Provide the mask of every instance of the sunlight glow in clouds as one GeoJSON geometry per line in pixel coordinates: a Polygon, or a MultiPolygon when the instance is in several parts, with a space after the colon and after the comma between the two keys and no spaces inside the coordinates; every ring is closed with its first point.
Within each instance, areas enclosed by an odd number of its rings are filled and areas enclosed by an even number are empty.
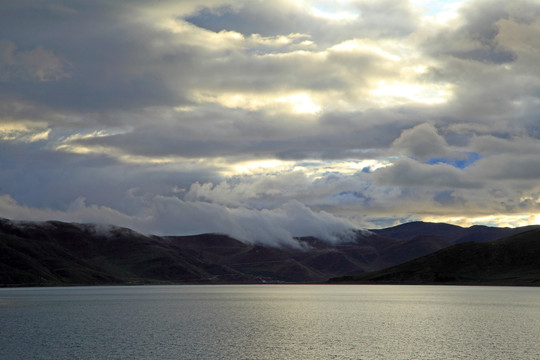
{"type": "MultiPolygon", "coordinates": [[[[353,40],[348,40],[336,45],[332,46],[329,50],[337,51],[358,52],[360,51],[371,52],[391,61],[397,62],[402,58],[397,55],[390,52],[384,50],[383,44],[378,44],[372,41],[364,39],[355,39],[353,40]]],[[[386,47],[397,47],[396,44],[388,44],[387,42],[386,47]]]]}
{"type": "MultiPolygon", "coordinates": [[[[382,168],[388,167],[394,164],[389,160],[378,160],[372,159],[360,161],[344,161],[322,162],[316,162],[309,164],[299,164],[295,161],[287,161],[272,159],[266,159],[268,160],[249,161],[237,163],[223,173],[228,176],[241,175],[251,175],[278,174],[280,173],[285,174],[299,171],[308,176],[314,179],[318,179],[322,178],[327,174],[333,172],[337,174],[349,175],[353,175],[359,172],[364,171],[372,172],[382,168]]],[[[225,166],[226,162],[221,165],[225,166]]]]}
{"type": "Polygon", "coordinates": [[[314,178],[323,178],[325,174],[332,173],[345,175],[349,175],[351,176],[364,171],[371,172],[394,165],[391,160],[384,160],[366,159],[368,160],[356,161],[337,161],[322,163],[318,165],[314,165],[309,167],[301,167],[305,172],[314,178]]]}
{"type": "Polygon", "coordinates": [[[201,102],[215,102],[227,108],[239,108],[254,111],[266,108],[270,108],[282,111],[288,111],[299,114],[314,114],[320,111],[321,107],[315,103],[307,93],[299,93],[283,95],[269,94],[215,94],[207,92],[196,93],[195,98],[201,102]]]}
{"type": "Polygon", "coordinates": [[[295,94],[283,97],[277,98],[276,100],[279,104],[279,102],[288,103],[296,113],[303,114],[314,114],[321,110],[321,107],[315,104],[307,93],[299,93],[299,94],[295,94]]]}
{"type": "Polygon", "coordinates": [[[233,166],[233,171],[228,173],[231,175],[246,174],[251,175],[262,174],[266,174],[270,172],[279,172],[285,170],[290,169],[294,163],[289,161],[283,161],[272,159],[273,160],[268,160],[252,161],[242,162],[233,166]]]}
{"type": "Polygon", "coordinates": [[[313,6],[311,10],[314,16],[334,21],[352,21],[358,18],[359,15],[344,11],[334,12],[329,12],[321,10],[313,6]]]}
{"type": "Polygon", "coordinates": [[[431,216],[421,217],[422,221],[431,222],[442,222],[456,225],[464,227],[468,227],[476,225],[483,225],[499,227],[516,227],[527,226],[533,224],[540,224],[540,213],[536,214],[526,214],[504,215],[493,215],[473,217],[460,217],[438,216],[431,216]]]}
{"type": "Polygon", "coordinates": [[[30,143],[38,141],[47,140],[49,137],[51,129],[46,129],[47,125],[46,123],[35,123],[27,122],[21,121],[23,122],[7,122],[3,124],[0,124],[0,140],[9,141],[19,141],[23,142],[30,143]]]}
{"type": "Polygon", "coordinates": [[[439,104],[447,102],[451,98],[452,94],[448,86],[443,86],[414,84],[399,82],[395,82],[379,81],[376,88],[371,91],[371,95],[374,96],[374,101],[385,105],[402,104],[409,102],[416,102],[426,104],[439,104]]]}

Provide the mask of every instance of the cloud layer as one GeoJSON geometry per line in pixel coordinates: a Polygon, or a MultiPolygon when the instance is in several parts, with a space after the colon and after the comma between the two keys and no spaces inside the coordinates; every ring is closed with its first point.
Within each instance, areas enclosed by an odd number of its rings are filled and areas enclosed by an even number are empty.
{"type": "Polygon", "coordinates": [[[328,1],[153,1],[132,2],[76,1],[48,2],[6,1],[0,5],[0,93],[0,216],[22,219],[61,219],[73,221],[110,222],[150,233],[181,234],[203,232],[225,232],[249,242],[290,242],[293,236],[314,235],[336,241],[351,228],[387,226],[411,220],[447,221],[460,224],[523,225],[540,221],[540,159],[540,40],[540,5],[534,1],[471,0],[467,1],[328,1]]]}

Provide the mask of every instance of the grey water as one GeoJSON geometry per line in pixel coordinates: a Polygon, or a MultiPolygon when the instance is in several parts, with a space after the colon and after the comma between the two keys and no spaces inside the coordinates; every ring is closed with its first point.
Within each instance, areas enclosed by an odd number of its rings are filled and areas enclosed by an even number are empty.
{"type": "Polygon", "coordinates": [[[285,285],[214,286],[77,287],[67,288],[22,288],[0,289],[0,359],[258,359],[540,359],[540,288],[435,286],[285,285]]]}

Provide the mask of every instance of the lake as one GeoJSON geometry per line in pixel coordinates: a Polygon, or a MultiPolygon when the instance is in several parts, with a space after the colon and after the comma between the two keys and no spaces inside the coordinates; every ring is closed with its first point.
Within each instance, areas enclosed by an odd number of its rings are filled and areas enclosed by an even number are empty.
{"type": "Polygon", "coordinates": [[[267,359],[540,359],[540,288],[500,287],[340,285],[230,285],[189,286],[178,286],[31,288],[0,289],[0,359],[267,359]]]}

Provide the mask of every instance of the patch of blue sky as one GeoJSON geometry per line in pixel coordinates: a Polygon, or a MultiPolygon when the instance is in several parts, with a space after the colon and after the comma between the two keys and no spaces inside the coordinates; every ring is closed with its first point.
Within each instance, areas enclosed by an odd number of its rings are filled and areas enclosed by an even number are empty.
{"type": "Polygon", "coordinates": [[[467,158],[461,159],[449,158],[437,157],[429,159],[425,164],[447,164],[455,167],[460,169],[464,169],[480,159],[482,157],[478,153],[472,152],[467,152],[467,158]]]}
{"type": "Polygon", "coordinates": [[[422,6],[426,10],[428,15],[436,15],[451,9],[460,3],[465,2],[462,0],[416,0],[415,2],[422,6]]]}
{"type": "Polygon", "coordinates": [[[358,10],[351,1],[319,0],[320,1],[315,1],[311,4],[311,8],[315,15],[328,18],[328,19],[341,20],[350,20],[354,19],[360,15],[358,10]]]}

